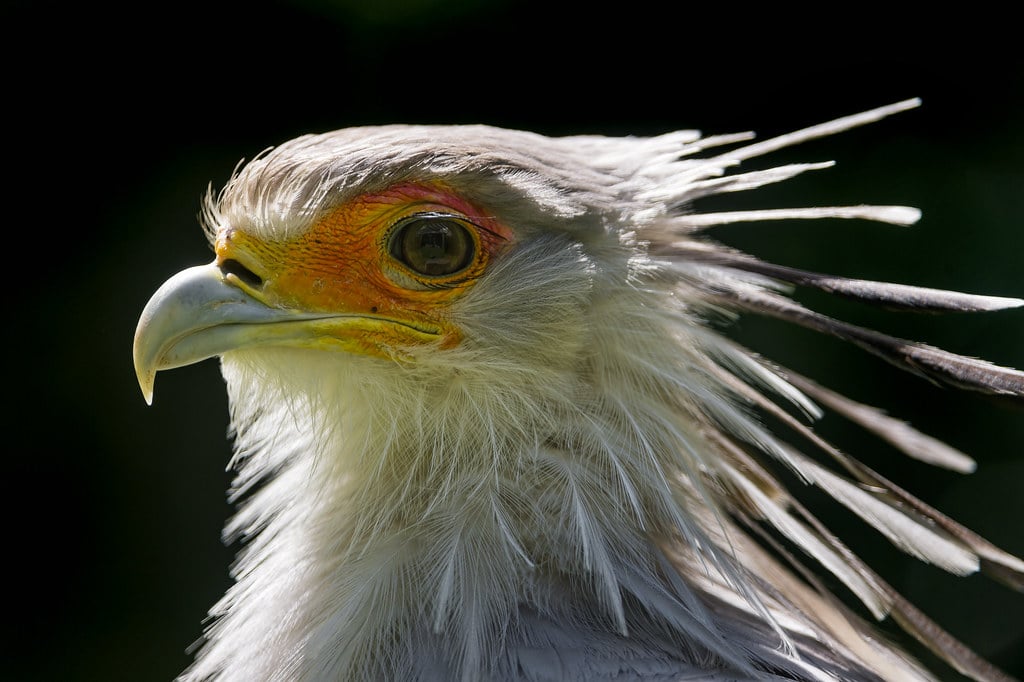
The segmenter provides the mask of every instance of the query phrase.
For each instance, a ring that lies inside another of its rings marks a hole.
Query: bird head
[[[582,157],[573,145],[542,144],[539,135],[480,127],[384,127],[349,130],[297,139],[253,161],[238,173],[218,197],[209,197],[205,218],[216,261],[172,280],[142,317],[168,326],[157,331],[144,323],[136,344],[137,369],[148,400],[155,372],[229,351],[258,347],[286,347],[331,351],[407,364],[468,363],[470,349],[493,370],[525,351],[529,368],[567,361],[583,341],[579,318],[593,292],[596,261],[629,258],[621,233],[623,177],[593,171],[577,178]],[[193,288],[197,294],[169,293]],[[623,262],[609,264],[625,273]]]

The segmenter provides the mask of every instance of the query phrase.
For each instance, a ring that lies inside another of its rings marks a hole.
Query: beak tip
[[[153,393],[156,372],[154,368],[155,364],[148,356],[144,344],[139,341],[143,338],[144,324],[141,320],[136,334],[133,346],[133,358],[137,381],[147,405],[152,405]]]
[[[151,406],[153,401],[154,386],[155,380],[155,371],[141,371],[137,369],[137,380],[144,399],[147,405]]]

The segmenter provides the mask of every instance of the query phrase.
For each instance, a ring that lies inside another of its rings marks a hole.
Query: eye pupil
[[[393,238],[391,250],[393,256],[418,273],[430,276],[441,276],[453,274],[466,267],[472,258],[474,243],[466,228],[458,222],[451,219],[430,217],[432,218],[414,218],[401,225]]]
[[[427,259],[445,258],[447,251],[447,244],[450,238],[450,230],[445,226],[440,226],[429,230],[422,230],[418,233],[412,233],[413,245],[415,248],[417,238],[419,249]]]

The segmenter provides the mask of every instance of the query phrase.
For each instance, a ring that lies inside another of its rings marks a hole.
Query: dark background
[[[925,211],[921,224],[908,229],[851,222],[746,225],[719,231],[720,238],[786,265],[1016,297],[1024,296],[1024,64],[1009,19],[972,4],[963,14],[898,16],[887,6],[821,16],[796,10],[682,7],[671,12],[634,2],[607,10],[545,3],[422,0],[359,2],[200,3],[188,0],[138,9],[9,2],[4,12],[7,218],[5,237],[7,433],[4,496],[7,634],[0,678],[19,680],[169,680],[189,662],[186,648],[200,633],[205,612],[224,591],[233,550],[220,544],[220,528],[230,512],[226,399],[215,361],[159,374],[154,406],[147,409],[136,386],[130,354],[135,323],[148,297],[171,273],[212,258],[196,219],[207,184],[222,185],[238,160],[301,133],[388,122],[488,123],[549,133],[651,134],[682,128],[724,133],[753,129],[766,136],[917,95],[925,107],[882,123],[775,155],[770,161],[837,159],[840,166],[735,200],[736,207],[872,202],[916,205]],[[745,342],[855,397],[882,406],[977,457],[979,472],[965,477],[913,463],[833,417],[819,427],[841,445],[1008,550],[1024,555],[1024,412],[928,385],[838,342],[746,317],[734,331]],[[884,576],[965,641],[1018,676],[1024,675],[1024,596],[979,577],[957,580],[901,557],[848,514],[826,515],[837,532],[878,566]],[[1010,366],[1024,367],[1024,309],[976,316],[901,316],[803,294],[800,299],[829,313]]]

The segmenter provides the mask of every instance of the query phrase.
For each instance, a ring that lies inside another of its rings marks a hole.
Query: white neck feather
[[[224,365],[237,433],[238,488],[250,492],[228,532],[252,537],[236,568],[238,582],[214,611],[221,616],[191,674],[197,679],[231,665],[231,679],[376,679],[414,679],[413,668],[476,679],[522,663],[501,658],[539,635],[530,620],[558,620],[564,628],[625,634],[659,618],[677,621],[695,640],[672,645],[691,649],[691,657],[744,659],[711,628],[684,585],[664,578],[665,559],[655,543],[679,536],[699,549],[714,567],[720,556],[683,498],[701,493],[680,487],[673,473],[682,469],[698,480],[706,447],[698,421],[676,397],[710,393],[698,356],[686,357],[689,345],[670,342],[681,328],[644,306],[644,292],[634,290],[627,301],[604,301],[593,313],[618,316],[602,333],[545,350],[546,362],[473,362],[472,348],[445,353],[447,364],[400,364],[275,348],[225,357]],[[266,367],[300,368],[286,377],[266,373]],[[379,660],[378,651],[392,651],[392,659]]]
[[[753,665],[801,671],[786,636],[767,613],[773,599],[753,580],[729,533],[729,521],[716,508],[716,495],[699,487],[719,465],[705,434],[721,423],[771,449],[770,436],[730,400],[716,361],[732,347],[680,310],[651,305],[667,295],[643,288],[657,285],[657,272],[627,274],[635,286],[607,287],[577,258],[578,287],[562,266],[557,287],[525,276],[521,261],[508,268],[518,276],[514,289],[493,272],[455,312],[470,341],[442,352],[429,348],[411,362],[391,362],[316,351],[265,349],[232,353],[223,362],[237,439],[235,464],[243,504],[227,532],[250,539],[235,568],[236,584],[213,610],[217,618],[187,679],[378,680],[612,679],[624,659],[654,666],[665,675],[708,665],[750,675]],[[488,310],[516,310],[516,298],[530,301],[530,315],[505,321],[486,316]],[[541,650],[573,659],[571,675],[537,657]],[[557,244],[546,252],[564,260],[572,252]],[[688,563],[685,581],[670,562]],[[670,560],[662,549],[669,542],[677,548]],[[551,263],[538,263],[537,272],[557,270]],[[807,632],[803,621],[790,632]]]

